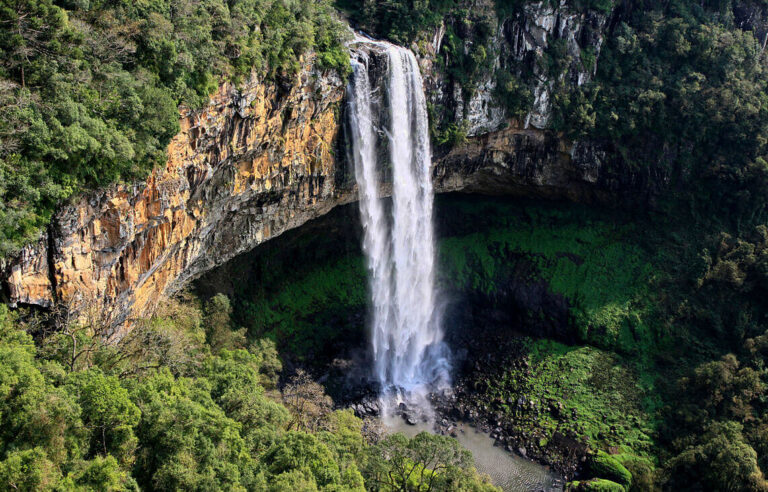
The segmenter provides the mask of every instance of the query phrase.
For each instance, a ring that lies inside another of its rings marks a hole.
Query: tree
[[[90,460],[78,463],[74,470],[69,473],[62,485],[62,489],[114,491],[138,491],[138,486],[125,468],[121,468],[116,459],[112,456],[101,457],[97,456]]]
[[[294,431],[289,431],[265,454],[263,460],[267,465],[268,472],[277,479],[280,475],[289,472],[300,471],[314,479],[317,485],[323,487],[341,483],[341,474],[339,468],[330,450],[312,434]]]
[[[257,479],[256,464],[247,451],[246,444],[239,432],[240,424],[227,416],[210,396],[211,383],[204,378],[176,378],[166,369],[162,369],[133,386],[131,394],[132,398],[141,411],[141,419],[135,431],[141,445],[136,457],[136,479],[143,488],[174,490],[219,489],[234,489],[248,486],[251,481]]]
[[[735,354],[727,354],[719,360],[702,364],[695,369],[692,377],[683,379],[681,383],[683,391],[689,392],[695,399],[695,403],[700,406],[700,401],[704,402],[703,407],[707,409],[712,417],[725,417],[742,419],[752,416],[754,412],[753,404],[766,392],[766,388],[758,372],[748,366],[742,367]]]
[[[298,370],[283,390],[283,401],[294,417],[289,424],[289,429],[313,431],[317,429],[325,418],[332,410],[332,400],[326,395],[322,386],[317,383],[303,370]]]
[[[756,452],[745,440],[742,434],[743,425],[730,421],[728,422],[713,422],[706,427],[703,434],[692,444],[671,460],[669,465],[670,475],[667,485],[678,490],[700,487],[705,490],[734,491],[740,490],[753,491],[768,491],[768,483],[758,465]]]
[[[206,332],[207,341],[214,353],[227,349],[242,348],[245,343],[245,329],[232,330],[231,325],[231,320],[232,308],[228,297],[223,294],[217,294],[208,301],[205,307],[205,316],[204,321]]]
[[[29,449],[38,447],[45,451],[46,458],[58,465],[70,458],[79,458],[86,437],[80,418],[81,409],[71,394],[67,393],[64,388],[57,388],[49,383],[36,365],[34,357],[34,347],[25,342],[32,339],[25,334],[21,336],[4,336],[0,342],[0,452]]]
[[[485,490],[489,491],[498,490],[485,479],[478,476],[475,470],[471,453],[462,447],[456,440],[446,436],[440,436],[425,432],[421,432],[411,439],[399,433],[388,436],[376,445],[369,449],[364,474],[369,483],[393,490],[414,491]]]
[[[251,344],[248,351],[260,358],[260,372],[263,376],[261,381],[263,386],[268,389],[274,389],[277,385],[279,374],[282,370],[282,363],[279,357],[275,342],[271,339],[267,338],[262,338]]]
[[[91,431],[89,455],[94,456],[102,456],[113,455],[122,465],[129,465],[133,463],[135,449],[138,443],[133,430],[140,420],[140,411],[130,399],[128,391],[122,387],[117,377],[104,375],[100,369],[91,369],[72,374],[68,379],[69,390],[76,396],[82,409],[82,418],[84,425]]]

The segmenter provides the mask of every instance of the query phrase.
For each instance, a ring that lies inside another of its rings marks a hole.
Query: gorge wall
[[[335,73],[319,71],[309,59],[294,79],[280,83],[251,78],[239,88],[224,83],[205,108],[198,111],[181,111],[181,131],[170,143],[166,168],[155,170],[144,182],[117,186],[82,196],[62,207],[38,242],[31,244],[2,265],[3,297],[10,305],[59,306],[76,310],[95,305],[114,327],[150,313],[161,295],[173,293],[191,280],[263,242],[343,204],[357,199],[352,168],[346,159],[342,127],[344,83]],[[482,80],[470,100],[441,71],[437,62],[442,35],[439,28],[431,42],[416,47],[431,104],[446,108],[441,118],[466,118],[470,123],[469,140],[450,149],[437,150],[434,159],[433,178],[436,192],[460,191],[567,199],[584,202],[610,202],[618,195],[640,201],[652,199],[646,185],[651,177],[633,172],[615,172],[620,166],[599,146],[589,142],[568,142],[545,129],[548,116],[547,91],[553,81],[540,80],[532,113],[523,122],[507,118],[493,99],[494,80],[489,76]],[[569,52],[578,53],[588,46],[599,53],[606,15],[580,14],[542,2],[525,9],[521,17],[501,22],[494,41],[499,46],[493,64],[505,66],[524,63],[543,50],[552,39],[566,39]],[[574,66],[568,73],[569,83],[579,84],[592,75]]]
[[[252,78],[239,89],[224,83],[203,110],[181,112],[181,131],[169,144],[166,168],[156,170],[142,183],[115,186],[80,198],[62,207],[41,239],[25,248],[5,268],[5,293],[10,303],[50,307],[56,304],[78,309],[94,303],[114,325],[150,312],[161,293],[175,291],[188,280],[274,236],[328,211],[333,205],[353,199],[352,190],[339,187],[333,149],[339,129],[337,122],[344,86],[339,76],[318,73],[310,61],[291,83],[282,85]]]

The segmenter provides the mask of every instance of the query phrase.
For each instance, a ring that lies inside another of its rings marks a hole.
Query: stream
[[[487,435],[477,431],[466,423],[461,423],[456,438],[462,446],[471,451],[475,461],[475,466],[480,473],[489,475],[493,484],[500,487],[506,492],[547,492],[560,491],[564,489],[562,479],[545,467],[535,462],[506,451],[502,448],[494,445],[494,441]],[[387,431],[393,433],[400,432],[411,437],[423,431],[434,432],[430,423],[422,422],[413,425],[407,424],[400,416],[385,417],[382,422]]]

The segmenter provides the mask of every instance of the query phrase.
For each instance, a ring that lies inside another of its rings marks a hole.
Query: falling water
[[[351,151],[360,198],[360,209],[364,232],[363,246],[370,274],[371,296],[371,335],[375,377],[382,385],[384,394],[417,403],[425,403],[427,392],[448,382],[448,363],[436,301],[434,278],[435,253],[432,218],[433,194],[430,176],[431,158],[425,97],[417,60],[409,50],[388,43],[357,39],[362,46],[353,53],[353,71],[349,88],[349,128],[352,142]],[[380,175],[391,172],[392,203],[390,211],[380,196],[381,184]],[[379,83],[372,73],[373,58],[386,61],[386,74]]]

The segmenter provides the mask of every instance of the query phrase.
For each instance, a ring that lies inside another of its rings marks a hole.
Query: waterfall
[[[371,305],[371,339],[375,378],[381,383],[384,395],[394,396],[396,400],[423,403],[429,390],[448,382],[449,367],[439,312],[436,307],[435,274],[435,250],[432,219],[433,197],[430,168],[431,162],[426,104],[417,60],[411,51],[388,43],[358,39],[360,48],[353,51],[353,70],[348,89],[348,132],[351,142],[350,151],[359,192],[359,207],[364,231],[363,246],[370,277]],[[380,192],[385,183],[381,176],[391,174],[392,204],[388,208]],[[382,61],[386,72],[378,80],[375,73]]]

